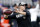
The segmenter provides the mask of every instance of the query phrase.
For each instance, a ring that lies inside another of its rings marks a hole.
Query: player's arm
[[[26,15],[26,12],[19,11],[15,11],[16,13],[20,13],[21,14]]]
[[[26,15],[26,12],[17,12],[21,14]]]

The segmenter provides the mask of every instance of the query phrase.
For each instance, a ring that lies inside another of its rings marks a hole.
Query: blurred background
[[[18,5],[19,3],[21,3],[21,2],[25,2],[27,5],[26,5],[26,9],[35,8],[36,5],[38,4],[38,0],[0,0],[0,3],[2,5],[3,8],[2,9],[3,9],[3,12],[5,9],[10,9],[10,8],[13,9],[12,7],[13,7],[14,4],[17,4]],[[5,14],[1,15],[1,23],[0,24],[1,26],[0,27],[10,27],[10,24],[9,24],[9,19],[4,19],[4,16],[3,16]],[[16,22],[15,20],[12,19],[11,21],[12,21],[12,23],[14,26],[13,27],[18,26],[18,25],[15,25],[16,24],[15,22]],[[14,23],[13,22],[14,22]],[[15,24],[14,23],[15,23]]]
[[[25,3],[33,5],[34,4],[35,6],[38,2],[38,0],[0,0],[2,4],[6,5],[4,4],[8,5],[12,5],[16,3],[25,2]]]

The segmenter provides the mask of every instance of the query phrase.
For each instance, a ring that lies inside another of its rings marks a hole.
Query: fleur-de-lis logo
[[[12,25],[14,25],[14,22],[12,22]]]
[[[23,19],[26,19],[26,17],[23,17]]]

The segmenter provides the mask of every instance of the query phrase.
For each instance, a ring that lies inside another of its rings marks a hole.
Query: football
[[[5,10],[4,14],[9,15],[13,12],[10,10]]]

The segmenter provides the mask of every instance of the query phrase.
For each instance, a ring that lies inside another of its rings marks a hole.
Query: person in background
[[[35,6],[32,6],[32,8],[35,8]]]
[[[0,4],[0,22],[1,20],[1,15],[3,15],[2,4]]]
[[[38,27],[40,27],[40,0],[38,1],[39,3],[39,8],[37,18],[37,23]]]
[[[31,15],[31,21],[32,27],[38,27],[37,22],[37,16],[39,8],[39,4],[37,4],[35,8],[31,8],[29,11]]]
[[[10,9],[13,11],[17,10],[18,7],[17,4],[13,4],[15,5],[10,6]]]
[[[27,9],[30,9],[32,7],[29,3],[27,6]]]
[[[11,27],[18,27],[17,21],[16,20],[13,15],[14,15],[14,10],[15,12],[18,8],[17,4],[14,4],[12,8],[11,6],[10,8],[13,12],[10,16],[14,17],[11,19],[10,18],[10,23]]]

